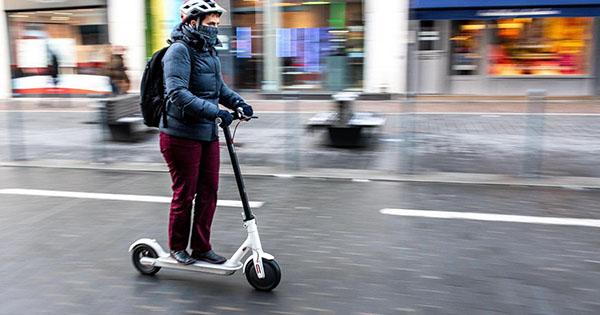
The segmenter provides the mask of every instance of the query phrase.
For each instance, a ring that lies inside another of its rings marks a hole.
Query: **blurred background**
[[[226,79],[232,87],[244,91],[337,91],[346,90],[377,93],[401,94],[410,91],[427,94],[519,95],[532,88],[546,87],[553,95],[597,95],[600,84],[596,78],[598,63],[593,62],[598,48],[597,1],[580,0],[564,1],[537,0],[498,2],[416,0],[390,1],[351,0],[347,1],[274,1],[224,0],[221,5],[230,11],[224,17],[220,32],[223,45],[220,49]],[[1,94],[19,96],[43,93],[77,95],[104,94],[108,88],[103,76],[114,47],[123,47],[127,72],[132,81],[127,90],[134,93],[139,90],[139,79],[146,61],[157,50],[165,46],[170,31],[180,21],[177,0],[113,1],[5,1],[1,5],[7,19],[0,36],[8,62],[2,62]],[[48,80],[52,58],[57,58],[59,81]]]
[[[482,4],[476,1],[396,0],[380,1],[370,0],[328,1],[223,0],[219,3],[229,11],[221,20],[219,52],[225,81],[269,120],[250,124],[247,163],[297,169],[312,168],[392,169],[401,172],[464,172],[521,175],[526,174],[575,176],[597,174],[587,169],[598,149],[596,142],[600,63],[596,62],[600,45],[600,1],[578,0],[493,1]],[[0,94],[7,117],[4,136],[8,148],[0,156],[5,161],[52,159],[162,163],[162,157],[154,149],[156,134],[141,125],[138,102],[140,79],[146,63],[154,52],[166,46],[171,31],[180,21],[179,0],[96,1],[19,1],[1,0],[0,42],[4,42],[0,66]],[[253,135],[271,130],[269,146]],[[54,119],[43,114],[48,108],[64,110],[54,112]]]
[[[171,191],[169,174],[158,144],[158,130],[144,126],[140,112],[140,79],[149,57],[166,45],[172,29],[180,22],[180,0],[0,0],[0,238],[4,240],[0,253],[0,313],[101,314],[221,314],[228,313],[265,314],[600,314],[600,256],[599,247],[600,207],[600,0],[365,0],[329,1],[283,0],[216,0],[229,11],[221,17],[219,54],[226,83],[244,97],[260,118],[240,124],[234,139],[251,200],[263,202],[258,210],[265,250],[276,256],[284,277],[274,294],[258,294],[248,287],[242,275],[226,278],[164,270],[154,278],[141,276],[134,270],[126,247],[140,237],[154,237],[167,248],[168,201]],[[214,244],[220,254],[233,253],[243,237],[238,208],[220,206],[213,226]],[[220,200],[239,201],[224,140],[221,136]]]

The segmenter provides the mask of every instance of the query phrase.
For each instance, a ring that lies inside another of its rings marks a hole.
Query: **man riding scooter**
[[[213,252],[210,242],[211,226],[216,208],[220,161],[217,118],[222,121],[221,126],[228,126],[235,119],[230,112],[219,108],[219,103],[233,110],[241,109],[245,116],[252,117],[253,108],[245,102],[241,96],[233,91],[223,82],[220,61],[216,53],[215,47],[221,45],[217,35],[221,15],[227,11],[211,0],[187,0],[181,8],[182,22],[172,31],[172,43],[162,60],[166,93],[166,121],[160,120],[160,149],[169,168],[172,181],[173,196],[170,209],[169,226],[169,243],[171,256],[179,263],[188,265],[200,260],[216,264],[223,264],[227,259]],[[190,228],[192,222],[190,247],[193,250],[191,256],[187,251]],[[192,218],[192,205],[194,209]]]

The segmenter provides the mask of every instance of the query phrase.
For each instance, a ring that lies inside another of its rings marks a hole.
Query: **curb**
[[[241,166],[244,177],[306,178],[311,179],[338,180],[349,180],[357,182],[393,182],[477,185],[512,186],[519,187],[560,188],[577,190],[584,189],[600,189],[600,178],[592,177],[568,177],[564,176],[531,178],[492,174],[462,173],[445,173],[399,174],[388,171],[372,170],[328,169],[285,170],[280,168],[255,166]],[[47,160],[40,160],[36,161],[10,162],[0,162],[0,167],[44,168],[55,169],[88,170],[94,170],[124,172],[135,172],[168,173],[167,167],[162,163],[91,163],[79,161]],[[223,166],[219,174],[224,175],[233,175],[233,171]]]

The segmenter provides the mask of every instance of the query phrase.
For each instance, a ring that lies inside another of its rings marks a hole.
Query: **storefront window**
[[[108,41],[107,14],[105,8],[38,11],[12,12],[8,14],[13,92],[19,94],[105,94],[110,93],[111,87],[105,75],[105,66],[111,53]]]
[[[263,49],[263,14],[262,9],[263,3],[258,1],[231,0],[231,13],[232,23],[234,27],[233,34],[233,38],[230,49],[234,56],[233,61],[233,84],[235,88],[249,90],[260,90],[262,85]]]
[[[343,2],[306,2],[291,0],[277,3],[280,8],[280,26],[277,31],[277,56],[280,60],[281,70],[281,89],[306,89],[329,90],[361,89],[364,58],[364,34],[362,4],[362,0],[355,0]],[[262,84],[263,58],[263,22],[262,7],[265,3],[254,1],[233,0],[231,4],[235,38],[232,44],[232,49],[235,55],[235,87],[250,89],[260,89]]]
[[[455,21],[453,23],[451,41],[451,75],[475,75],[482,74],[480,70],[482,55],[482,45],[483,35],[486,28],[485,21]]]
[[[591,40],[591,34],[592,18],[521,18],[517,19],[508,19],[495,21],[491,26],[493,33],[492,42],[488,50],[489,62],[489,74],[494,75],[584,75],[589,74],[589,51]]]
[[[440,32],[436,26],[435,21],[420,21],[420,26],[418,35],[419,51],[424,51],[441,50]]]
[[[278,33],[278,57],[282,58],[283,89],[314,89],[334,91],[362,87],[362,66],[364,58],[363,42],[364,32],[362,18],[362,4],[359,0],[345,2],[314,2],[314,4],[303,4],[289,5],[282,8],[282,27]]]

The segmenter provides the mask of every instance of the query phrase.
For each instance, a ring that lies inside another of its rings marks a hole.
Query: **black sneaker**
[[[170,256],[176,260],[177,262],[185,265],[189,265],[195,263],[197,259],[192,258],[185,250],[181,250],[177,251],[172,251],[170,252]]]
[[[198,260],[203,261],[205,261],[214,264],[222,264],[226,262],[227,260],[225,257],[218,255],[211,250],[202,253],[195,251],[193,251],[191,257]]]

